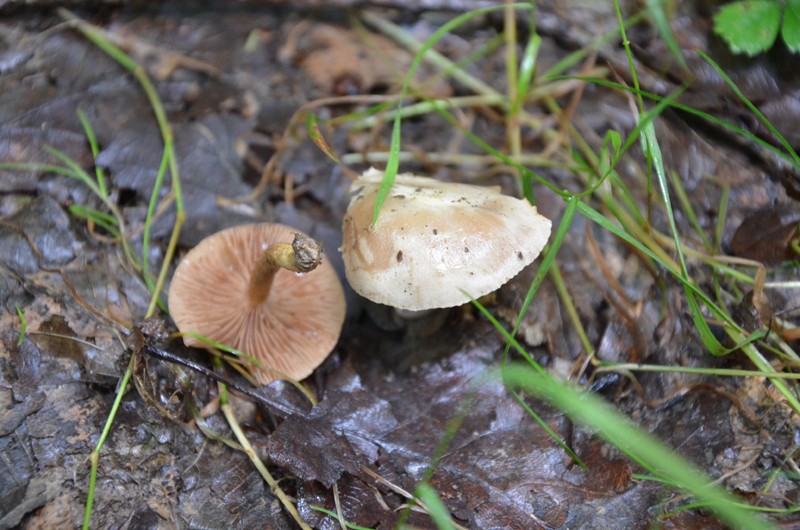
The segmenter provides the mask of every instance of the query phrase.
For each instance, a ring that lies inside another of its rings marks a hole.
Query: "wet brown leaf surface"
[[[731,250],[735,255],[755,260],[770,266],[778,265],[784,261],[797,258],[796,254],[791,245],[792,241],[798,237],[798,225],[800,221],[800,209],[778,208],[769,208],[754,213],[744,219],[734,233],[731,242]]]
[[[339,523],[313,508],[335,509],[337,497],[345,520],[366,527],[391,528],[401,521],[425,529],[433,526],[427,514],[407,510],[406,496],[437,461],[430,480],[457,523],[469,528],[714,528],[720,525],[702,511],[674,512],[683,502],[659,484],[634,478],[641,469],[543,403],[526,402],[589,466],[581,470],[528,415],[491,372],[499,366],[503,344],[493,327],[474,311],[451,311],[435,334],[379,329],[350,292],[348,321],[335,353],[309,381],[320,402],[312,408],[291,386],[278,382],[247,397],[247,383],[229,372],[215,373],[208,356],[171,341],[137,335],[149,302],[147,287],[108,234],[69,213],[72,204],[104,208],[80,182],[55,174],[0,169],[0,528],[79,527],[88,488],[89,455],[97,442],[115,396],[117,381],[134,354],[134,381],[125,394],[100,459],[92,526],[142,528],[295,528],[289,517],[245,455],[222,442],[233,437],[221,414],[215,413],[216,377],[222,375],[238,397],[235,409],[257,450],[312,528],[335,529]],[[393,93],[412,55],[382,36],[367,40],[336,11],[250,4],[199,12],[167,4],[136,11],[123,3],[91,18],[152,75],[173,126],[188,215],[180,243],[186,248],[219,229],[245,222],[280,221],[320,238],[339,269],[340,226],[350,180],[294,128],[284,134],[295,110],[317,98],[344,94]],[[91,173],[94,162],[75,111],[81,107],[96,131],[111,193],[132,232],[133,251],[140,253],[142,224],[164,146],[146,99],[132,77],[73,30],[48,30],[60,21],[49,12],[23,11],[12,3],[0,26],[0,161],[55,163],[44,147],[55,147]],[[544,366],[599,393],[732,491],[771,507],[786,507],[800,498],[792,479],[779,471],[795,441],[798,422],[771,387],[759,381],[647,373],[631,377],[585,368],[585,352],[555,285],[546,280],[517,335]],[[575,221],[557,261],[589,343],[600,361],[753,368],[744,357],[712,358],[698,340],[677,283],[647,266],[635,251],[595,227]],[[668,110],[656,124],[667,166],[677,172],[706,233],[714,231],[723,186],[731,191],[722,247],[769,265],[783,262],[796,231],[795,174],[769,155],[681,112]],[[724,55],[704,28],[709,12],[681,4],[680,46],[713,50],[749,96],[787,133],[796,119],[797,73],[781,67],[781,56],[742,62]],[[541,1],[542,69],[616,25],[613,10]],[[703,63],[690,64],[696,79],[682,101],[725,117],[773,142]],[[577,104],[573,125],[591,139],[611,128],[626,132],[634,125],[623,96],[591,88]],[[651,28],[639,28],[631,34],[645,89],[664,95],[692,76],[669,64]],[[475,151],[456,129],[428,115],[405,121],[404,144],[411,151]],[[453,60],[462,59],[496,35],[502,18],[487,16],[442,43]],[[379,127],[373,131],[323,130],[334,152],[385,150],[388,131]],[[487,302],[491,311],[509,323],[516,318],[536,269],[534,264]],[[468,180],[514,188],[506,170],[488,175],[423,159],[416,169],[447,180]],[[493,110],[465,112],[460,118],[491,145],[504,146],[503,126]],[[379,12],[425,37],[454,13],[425,16],[401,8]],[[152,271],[160,263],[175,216],[170,207],[157,212],[149,258]],[[469,71],[503,92],[502,57],[491,55]],[[465,87],[421,72],[419,87],[433,97],[464,93]],[[621,47],[607,46],[595,62],[627,75]],[[564,207],[554,194],[539,189],[540,210],[557,222]],[[584,186],[572,173],[544,168],[545,177],[572,191]],[[248,197],[261,181],[264,162],[277,151],[281,159],[260,195]],[[773,297],[773,313],[791,318],[798,299]],[[627,175],[635,199],[646,205],[647,191],[638,175]],[[322,107],[319,114],[329,117],[364,108],[352,104]],[[532,153],[548,147],[538,131],[523,141]],[[29,332],[19,345],[17,307],[23,312]],[[152,355],[155,347],[188,361],[182,365]],[[678,208],[676,219],[682,233],[691,234],[688,217]],[[776,274],[796,279],[796,265],[786,264]],[[663,214],[655,210],[652,224],[663,230]],[[771,496],[758,496],[769,479]]]

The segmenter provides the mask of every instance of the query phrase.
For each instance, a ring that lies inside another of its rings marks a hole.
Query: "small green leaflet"
[[[319,127],[317,116],[312,112],[310,112],[306,120],[306,127],[310,138],[319,149],[335,162],[339,164],[340,160],[328,144],[325,139]]]
[[[714,18],[714,31],[726,41],[734,53],[744,53],[751,57],[771,48],[777,37],[781,22],[781,4],[770,0],[744,0],[727,4],[721,8]]]

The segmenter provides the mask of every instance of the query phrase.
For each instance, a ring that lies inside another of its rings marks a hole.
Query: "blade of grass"
[[[641,95],[639,94],[640,88],[636,66],[632,53],[629,40],[626,33],[627,32],[619,2],[619,0],[614,0],[614,7],[617,17],[617,25],[625,52],[634,88],[634,94],[637,98],[638,107],[642,113],[644,108],[644,106]]]
[[[48,153],[62,161],[71,172],[70,176],[74,177],[90,189],[103,203],[112,213],[116,219],[119,232],[119,241],[122,246],[127,260],[136,271],[140,271],[140,265],[131,247],[128,238],[124,217],[117,206],[106,193],[105,196],[99,183],[90,177],[89,174],[67,155],[56,149],[48,146],[44,148]]]
[[[800,168],[800,156],[794,149],[788,140],[784,137],[764,115],[744,94],[739,88],[713,59],[701,50],[697,50],[699,55],[717,72],[736,95],[745,105],[770,132],[784,148],[786,153],[790,155],[795,166]]]
[[[637,141],[645,143],[643,147],[647,156],[648,152],[648,139],[646,135],[648,131],[653,129],[652,125],[655,119],[660,116],[669,105],[686,90],[687,86],[681,86],[672,92],[667,96],[660,99],[657,103],[655,107],[647,111],[640,110],[636,124],[615,156],[611,163],[610,169],[614,169],[622,158]],[[620,177],[615,174],[616,179]],[[596,185],[591,190],[595,189]]]
[[[66,154],[52,147],[46,146],[45,149],[48,153],[60,160],[70,171],[69,175],[78,180],[87,187],[110,209],[112,204],[107,194],[103,193],[96,181],[91,178],[88,173]]]
[[[280,487],[277,481],[271,474],[258,456],[257,452],[252,446],[240,426],[233,410],[228,401],[226,386],[222,383],[218,383],[220,391],[220,407],[227,421],[245,454],[250,460],[270,487],[270,491],[277,497],[283,506],[302,530],[311,530],[311,527],[306,524],[300,516],[291,500]]]
[[[163,185],[163,181],[169,166],[170,152],[165,149],[162,155],[158,170],[148,203],[143,232],[142,241],[142,276],[152,296],[156,296],[156,291],[155,284],[149,269],[149,254],[152,224],[154,217],[159,195]],[[166,307],[160,307],[164,312],[168,313]]]
[[[96,160],[99,153],[99,147],[95,133],[85,113],[79,107],[77,114],[83,128],[91,149],[93,160]],[[96,181],[102,197],[108,197],[108,191],[103,170],[99,165],[95,164],[95,171]]]
[[[341,163],[339,159],[333,150],[326,141],[319,127],[319,122],[315,113],[309,112],[306,122],[306,126],[309,137],[315,145],[333,161],[338,164]]]
[[[27,322],[24,314],[19,307],[15,307],[18,318],[20,325],[20,330],[18,335],[18,339],[16,344],[18,347],[22,345],[26,337],[27,329]]]
[[[511,103],[507,118],[507,124],[510,153],[514,158],[522,154],[522,136],[520,115],[523,109],[523,105],[533,81],[533,77],[537,63],[538,52],[541,44],[541,37],[536,33],[535,18],[535,9],[531,8],[529,20],[529,28],[530,36],[524,50],[518,73],[509,77],[509,99]],[[530,203],[535,204],[532,187],[532,180],[528,172],[522,172],[517,175],[521,183],[522,196],[526,198]],[[507,27],[515,27],[514,10],[510,8],[506,10],[508,22]],[[509,72],[516,72],[516,58],[515,53],[510,53],[508,60],[513,62],[507,70]],[[509,43],[508,49],[515,51],[517,44],[515,38],[513,43]]]
[[[684,70],[689,70],[687,65],[669,22],[669,18],[666,12],[665,0],[647,0],[646,4],[650,18],[670,52]]]
[[[670,182],[680,204],[683,213],[702,242],[707,249],[711,249],[712,245],[704,231],[693,208],[679,175],[674,171],[669,171]]]
[[[80,180],[81,177],[69,168],[53,164],[33,163],[24,162],[20,163],[0,162],[0,169],[24,171],[47,172],[73,178]]]
[[[109,233],[113,238],[117,239],[121,238],[118,228],[118,223],[116,218],[112,215],[78,204],[71,204],[68,209],[73,215],[87,220],[99,226]]]
[[[724,349],[711,330],[692,291],[687,287],[691,282],[683,253],[683,248],[674,218],[674,211],[672,207],[663,160],[653,124],[652,117],[659,114],[664,107],[665,100],[660,100],[654,110],[645,114],[644,100],[641,93],[635,64],[627,37],[618,0],[613,0],[618,19],[618,23],[632,78],[638,111],[636,117],[637,127],[641,128],[642,133],[640,137],[643,151],[648,162],[648,166],[655,169],[663,203],[666,211],[671,232],[673,236],[684,290],[694,324],[705,346],[715,355],[719,355]],[[648,114],[652,118],[643,120]],[[648,179],[648,190],[652,186]]]
[[[562,275],[558,262],[554,262],[550,268],[550,275],[551,281],[559,297],[562,306],[567,313],[572,324],[572,327],[578,336],[579,341],[585,352],[590,357],[594,357],[594,349],[581,321],[576,307]]]
[[[523,365],[511,365],[503,369],[502,378],[508,386],[524,389],[529,394],[552,404],[567,414],[574,420],[597,432],[634,460],[668,483],[693,495],[718,517],[734,528],[759,529],[775,528],[772,524],[757,517],[722,487],[711,485],[711,479],[647,432],[635,426],[616,409],[598,397],[585,392],[579,392]]]
[[[669,225],[673,238],[680,268],[680,274],[683,280],[684,290],[694,324],[700,335],[701,339],[708,350],[715,355],[723,355],[725,350],[710,328],[705,318],[694,294],[687,286],[692,283],[686,263],[683,251],[683,245],[676,224],[663,161],[654,128],[651,123],[644,130],[644,136],[647,146],[647,151],[654,165],[663,203],[665,208]]]
[[[577,464],[584,469],[588,469],[588,467],[564,440],[548,425],[546,421],[533,410],[525,401],[522,395],[513,389],[509,389],[517,401],[521,406],[540,426],[570,457]],[[517,345],[516,340],[488,310],[477,300],[472,297],[465,291],[463,291],[465,295],[469,297],[472,303],[484,316],[488,321],[494,325],[506,340],[507,345]],[[546,374],[545,370],[523,348],[515,347],[518,352],[528,363],[532,369],[539,373]],[[505,357],[502,365],[506,364]]]
[[[516,336],[524,318],[538,290],[551,268],[568,232],[571,227],[580,199],[574,196],[567,201],[567,206],[556,231],[549,243],[525,297],[511,332],[511,336]],[[511,344],[506,342],[503,353],[503,362],[507,362],[507,357]],[[528,362],[539,371],[543,370],[540,366],[528,357]]]
[[[132,369],[134,361],[134,356],[132,355],[129,360],[128,367],[117,385],[116,397],[112,405],[100,436],[94,448],[89,457],[91,467],[87,498],[84,514],[84,518],[82,528],[88,530],[90,526],[91,514],[94,496],[100,453],[104,445],[109,433],[120,404],[132,375]]]
[[[516,25],[516,12],[510,4],[506,4],[503,14],[504,23],[503,30],[505,57],[505,69],[507,90],[506,99],[502,106],[506,107],[505,118],[505,125],[506,141],[511,157],[518,157],[521,153],[521,131],[519,121],[519,116],[522,107],[521,103],[515,110],[512,106],[527,94],[523,93],[520,97],[518,81],[517,47],[518,43]],[[530,192],[530,184],[529,179],[524,179],[518,171],[516,176],[524,197],[526,191]]]
[[[315,511],[323,513],[334,519],[338,519],[337,513],[327,509],[323,507],[311,505],[310,508]],[[361,526],[345,521],[345,526],[352,530],[373,530],[373,529],[366,527]]]
[[[495,156],[484,154],[426,152],[422,157],[418,151],[402,151],[397,155],[400,162],[411,161],[425,161],[429,163],[448,165],[485,167],[494,165],[498,162]],[[545,168],[561,168],[569,170],[576,170],[576,168],[565,167],[562,163],[555,160],[551,157],[544,157],[540,155],[523,153],[518,157],[508,157],[520,166],[529,165]],[[346,164],[363,163],[376,163],[381,162],[385,163],[388,159],[389,152],[365,152],[347,153],[341,156],[341,161]]]
[[[717,368],[710,368],[679,366],[652,365],[633,363],[616,363],[599,361],[597,370],[602,372],[611,371],[632,371],[671,373],[682,373],[704,375],[711,375],[721,377],[750,377],[767,378],[771,380],[781,379],[792,380],[800,380],[800,373],[785,372],[777,373],[766,373],[756,370]],[[763,333],[759,338],[760,339],[764,337]]]
[[[419,483],[415,489],[415,497],[419,498],[427,507],[428,513],[431,517],[434,523],[439,530],[454,530],[454,526],[449,512],[436,491],[428,482],[423,481]]]
[[[177,246],[178,238],[185,216],[180,176],[174,149],[173,133],[160,98],[146,71],[109,40],[100,29],[76,17],[66,9],[59,9],[59,14],[73,25],[89,40],[113,59],[124,68],[134,75],[144,91],[157,122],[164,146],[164,151],[168,153],[167,162],[172,185],[172,193],[176,206],[176,218],[156,283],[150,305],[147,310],[146,317],[152,316],[158,303],[159,298],[158,294],[161,290],[166,280],[166,276]]]

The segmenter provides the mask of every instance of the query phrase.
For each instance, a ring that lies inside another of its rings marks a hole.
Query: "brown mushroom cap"
[[[494,188],[442,182],[409,174],[398,175],[389,195],[384,202],[376,227],[372,227],[373,211],[383,172],[371,168],[351,185],[352,198],[343,222],[343,257],[347,279],[355,291],[372,301],[402,309],[419,310],[460,305],[470,300],[460,289],[477,298],[491,292],[511,279],[538,256],[550,236],[551,221],[539,214],[529,202],[504,195]]]
[[[237,349],[258,359],[263,365],[297,380],[305,378],[326,358],[337,342],[345,317],[345,301],[342,287],[334,268],[325,260],[314,270],[304,275],[281,269],[275,275],[270,294],[264,302],[254,305],[249,302],[248,287],[252,270],[257,260],[272,243],[291,242],[297,230],[278,224],[253,224],[233,227],[214,234],[203,240],[183,258],[173,277],[169,292],[169,308],[176,325],[181,331],[195,332],[207,338]],[[280,377],[266,369],[253,369],[253,374],[262,385]],[[207,348],[207,343],[185,334],[183,340],[187,346]]]

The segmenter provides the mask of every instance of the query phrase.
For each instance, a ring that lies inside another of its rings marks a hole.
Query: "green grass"
[[[25,340],[27,331],[27,322],[25,316],[23,312],[19,307],[15,307],[15,308],[20,325],[20,329],[16,345],[21,346]]]

